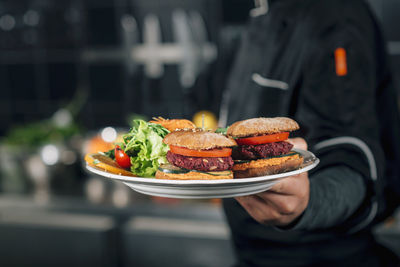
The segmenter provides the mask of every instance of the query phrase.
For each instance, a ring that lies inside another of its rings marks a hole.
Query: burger
[[[169,164],[160,165],[154,177],[162,179],[195,180],[226,179],[233,179],[233,174],[231,170],[234,163],[231,156],[232,152],[232,147],[236,146],[236,142],[232,139],[221,134],[212,132],[205,131],[198,129],[173,131],[164,137],[163,142],[168,145],[170,149],[166,156]]]
[[[255,118],[236,122],[227,128],[227,136],[234,138],[238,145],[233,151],[232,156],[235,163],[232,169],[234,173],[235,178],[252,177],[268,175],[294,170],[300,167],[303,162],[303,158],[299,153],[292,151],[293,145],[287,141],[290,132],[300,129],[298,123],[290,118],[280,117],[274,118]]]

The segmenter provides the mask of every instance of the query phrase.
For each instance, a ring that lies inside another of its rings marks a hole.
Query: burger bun
[[[195,150],[204,150],[225,147],[231,147],[237,145],[235,141],[231,138],[218,133],[210,132],[199,129],[195,129],[191,130],[187,130],[177,131],[172,132],[165,136],[163,140],[164,144],[183,147]]]
[[[289,118],[284,117],[280,117],[268,118],[260,117],[246,120],[238,121],[232,124],[227,130],[227,135],[236,138],[254,136],[284,132],[289,132],[294,131],[299,129],[299,126],[297,122]]]
[[[233,167],[234,177],[237,178],[245,178],[263,176],[281,173],[296,170],[302,165],[304,158],[298,154],[283,157],[279,157],[266,159],[252,160],[248,162],[235,164]]]

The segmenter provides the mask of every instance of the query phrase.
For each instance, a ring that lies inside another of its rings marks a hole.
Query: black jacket
[[[390,125],[399,121],[395,103],[387,103],[396,99],[383,39],[374,18],[365,2],[361,0],[279,0],[270,2],[269,13],[251,19],[243,39],[230,76],[221,111],[222,120],[226,119],[228,125],[238,120],[256,117],[289,116],[299,122],[301,130],[296,134],[305,138],[311,151],[315,152],[322,162],[310,175],[310,179],[326,170],[344,167],[361,176],[366,192],[366,197],[353,213],[338,224],[333,225],[285,231],[259,225],[246,214],[234,200],[224,200],[224,207],[233,232],[233,238],[237,247],[261,250],[253,255],[258,258],[247,262],[268,262],[268,258],[274,258],[283,265],[296,266],[287,256],[291,254],[299,265],[313,263],[313,259],[324,260],[324,254],[339,258],[353,249],[371,239],[368,230],[374,221],[378,221],[387,210],[386,200],[380,197],[387,186],[386,163],[392,161],[395,165],[400,159],[392,146],[400,147],[397,138],[392,138],[396,143],[387,144]],[[339,48],[345,48],[347,72],[344,76],[337,73],[335,51]],[[250,251],[242,253],[245,261],[252,256]],[[317,257],[309,248],[319,248]],[[346,182],[334,185],[346,187]]]

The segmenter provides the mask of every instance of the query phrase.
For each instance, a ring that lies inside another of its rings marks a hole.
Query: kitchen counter
[[[196,202],[188,203],[158,204],[147,201],[135,203],[125,208],[117,208],[107,205],[95,205],[79,198],[55,198],[46,203],[35,203],[30,197],[6,196],[0,196],[0,260],[1,266],[151,266],[230,266],[233,262],[233,253],[229,240],[229,230],[226,224],[221,210],[218,204]]]
[[[70,197],[60,197],[52,198],[46,203],[37,203],[27,196],[0,195],[0,266],[103,266],[231,266],[234,261],[234,254],[229,240],[230,233],[219,203],[204,202],[171,202],[170,204],[153,202],[148,199],[135,202],[124,208],[117,208],[111,205],[93,204],[82,198]],[[375,229],[377,239],[400,255],[400,213],[398,212],[393,218]]]

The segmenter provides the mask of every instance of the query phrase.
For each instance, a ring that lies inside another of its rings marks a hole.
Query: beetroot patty
[[[269,157],[282,155],[288,153],[292,149],[293,145],[287,142],[283,141],[282,142],[278,142],[256,145],[242,145],[237,147],[233,149],[232,154],[233,159],[238,159],[242,160],[251,159],[256,159],[265,158]]]
[[[172,152],[168,151],[166,156],[168,161],[172,164],[179,167],[192,170],[207,171],[222,171],[230,169],[234,163],[231,157],[190,157],[172,153]]]

